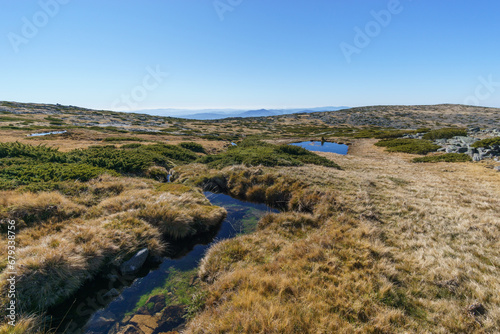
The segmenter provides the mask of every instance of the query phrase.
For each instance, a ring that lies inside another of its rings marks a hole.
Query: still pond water
[[[310,151],[334,153],[344,155],[348,154],[348,146],[344,144],[340,144],[328,142],[314,141],[307,141],[305,142],[293,143],[290,145],[298,146],[302,147]]]

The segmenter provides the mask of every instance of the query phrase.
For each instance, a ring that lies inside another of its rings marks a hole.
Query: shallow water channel
[[[344,144],[332,143],[333,142],[310,141],[294,143],[290,144],[292,145],[299,146],[304,148],[310,151],[325,152],[340,154],[345,155],[348,153],[348,146]]]
[[[159,264],[147,264],[143,271],[133,278],[117,278],[120,274],[116,272],[107,273],[87,284],[70,301],[49,312],[54,315],[53,323],[60,322],[63,317],[64,319],[56,332],[61,333],[105,333],[135,308],[141,297],[150,293],[156,288],[166,288],[174,275],[178,276],[184,273],[195,272],[201,260],[210,246],[222,240],[232,238],[240,234],[250,233],[255,230],[258,220],[264,215],[270,212],[279,212],[263,204],[256,204],[235,199],[227,195],[204,192],[212,204],[223,207],[227,210],[228,214],[222,224],[212,231],[188,240],[169,245],[170,254],[174,255],[165,259]],[[120,292],[118,296],[106,296],[113,287]],[[170,290],[169,294],[176,294],[176,289]],[[176,325],[180,325],[184,320],[180,318]],[[182,298],[171,297],[181,301]]]

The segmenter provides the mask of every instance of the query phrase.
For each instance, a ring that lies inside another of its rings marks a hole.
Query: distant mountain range
[[[229,109],[207,109],[199,110],[177,109],[158,109],[136,110],[135,113],[140,113],[159,116],[166,116],[200,120],[209,120],[239,117],[260,117],[284,115],[289,114],[318,112],[329,111],[333,111],[350,108],[346,106],[335,107],[330,106],[328,107],[302,108],[286,109],[267,109],[251,110]]]

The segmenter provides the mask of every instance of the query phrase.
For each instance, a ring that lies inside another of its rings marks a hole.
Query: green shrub
[[[443,128],[441,129],[433,130],[427,133],[423,136],[423,139],[430,140],[443,139],[447,139],[452,138],[455,136],[467,136],[467,130],[462,128]]]
[[[386,140],[381,140],[374,145],[381,147],[386,147],[388,152],[398,152],[414,154],[420,154],[424,155],[430,152],[436,151],[441,146],[436,145],[431,142],[427,140],[411,139],[390,139]]]
[[[445,153],[447,154],[429,156],[425,157],[415,158],[412,161],[415,163],[426,163],[447,162],[468,162],[473,160],[467,154],[457,153]]]
[[[210,167],[219,168],[239,164],[243,164],[247,166],[256,166],[260,165],[272,167],[273,166],[299,166],[305,163],[310,164],[314,164],[329,167],[339,168],[339,166],[332,161],[299,147],[286,145],[280,146],[254,140],[244,140],[236,146],[229,147],[227,151],[216,155],[211,155],[204,157],[199,160],[202,163],[208,164]]]
[[[103,168],[114,170],[120,173],[143,175],[149,168],[155,165],[169,169],[176,163],[188,163],[197,159],[196,154],[183,148],[174,145],[157,144],[153,145],[144,145],[136,148],[128,149],[120,149],[113,146],[99,146],[89,147],[88,149],[71,151],[68,155],[71,162],[80,162]]]
[[[14,165],[0,169],[0,178],[4,187],[7,184],[28,185],[34,183],[44,183],[59,182],[71,180],[77,180],[85,182],[104,174],[118,175],[115,172],[102,168],[92,166],[85,164],[71,164],[49,163],[27,163],[29,164],[18,165]]]
[[[106,137],[108,138],[104,138],[103,141],[108,142],[113,142],[130,141],[144,141],[143,139],[136,137]]]
[[[485,139],[478,141],[471,145],[471,146],[475,148],[492,146],[493,145],[500,145],[500,137],[494,137],[496,138],[491,138]]]
[[[121,146],[122,149],[132,149],[137,148],[142,146],[142,144],[136,143],[129,143],[131,144],[126,144]]]
[[[40,161],[45,162],[65,162],[65,156],[56,149],[48,147],[44,145],[33,146],[33,145],[24,144],[17,142],[11,142],[9,143],[0,143],[0,158],[16,158],[20,157],[29,158]]]
[[[204,153],[206,153],[204,147],[200,144],[193,142],[183,142],[178,145],[181,147],[187,149],[193,152]]]

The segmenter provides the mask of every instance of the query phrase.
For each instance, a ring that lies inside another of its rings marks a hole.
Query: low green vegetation
[[[26,121],[26,119],[24,118],[8,116],[0,116],[0,122],[22,121]]]
[[[218,168],[222,168],[228,166],[242,164],[246,166],[256,166],[260,165],[269,167],[276,166],[300,166],[304,164],[312,164],[336,168],[340,167],[332,161],[300,147],[288,145],[275,145],[255,140],[244,140],[236,146],[229,147],[227,151],[216,155],[206,156],[200,159],[200,162],[207,164],[211,167]]]
[[[204,147],[200,144],[193,142],[183,142],[178,145],[181,147],[187,149],[193,152],[202,153],[206,153]]]
[[[419,154],[424,155],[430,152],[434,152],[441,147],[427,140],[411,139],[388,139],[386,140],[381,140],[374,145],[381,147],[386,147],[388,152],[398,152],[414,154]]]
[[[30,190],[41,189],[45,190],[54,189],[56,183],[71,180],[79,180],[84,182],[103,174],[117,175],[117,173],[130,175],[145,176],[158,179],[159,173],[166,174],[166,170],[176,165],[194,162],[198,157],[194,152],[179,146],[162,144],[146,145],[124,148],[117,148],[113,146],[95,146],[84,149],[75,150],[65,153],[61,152],[56,149],[41,145],[36,146],[16,143],[0,143],[0,189],[11,189],[21,186],[29,186]]]
[[[160,295],[164,295],[165,297],[166,306],[179,305],[190,305],[193,299],[192,296],[199,290],[197,286],[192,283],[197,276],[197,268],[185,271],[179,270],[173,267],[168,269],[168,275],[163,285],[151,291],[150,293],[143,295],[137,303],[133,312],[137,312],[138,309],[143,307],[150,308],[155,305],[148,305],[147,302],[152,296]]]
[[[430,131],[423,136],[423,139],[430,140],[443,139],[447,139],[452,138],[455,136],[467,136],[467,130],[463,128],[441,128],[443,129],[439,129]]]
[[[144,141],[143,139],[136,137],[106,137],[108,138],[104,138],[103,141],[108,142],[114,142],[131,141]]]
[[[475,148],[492,146],[493,145],[500,145],[500,137],[497,137],[493,138],[489,138],[478,141],[471,145],[471,146]]]
[[[415,158],[414,157],[413,162],[418,163],[426,163],[447,162],[467,162],[472,161],[471,157],[469,155],[460,153],[447,153],[445,154],[437,155]]]

